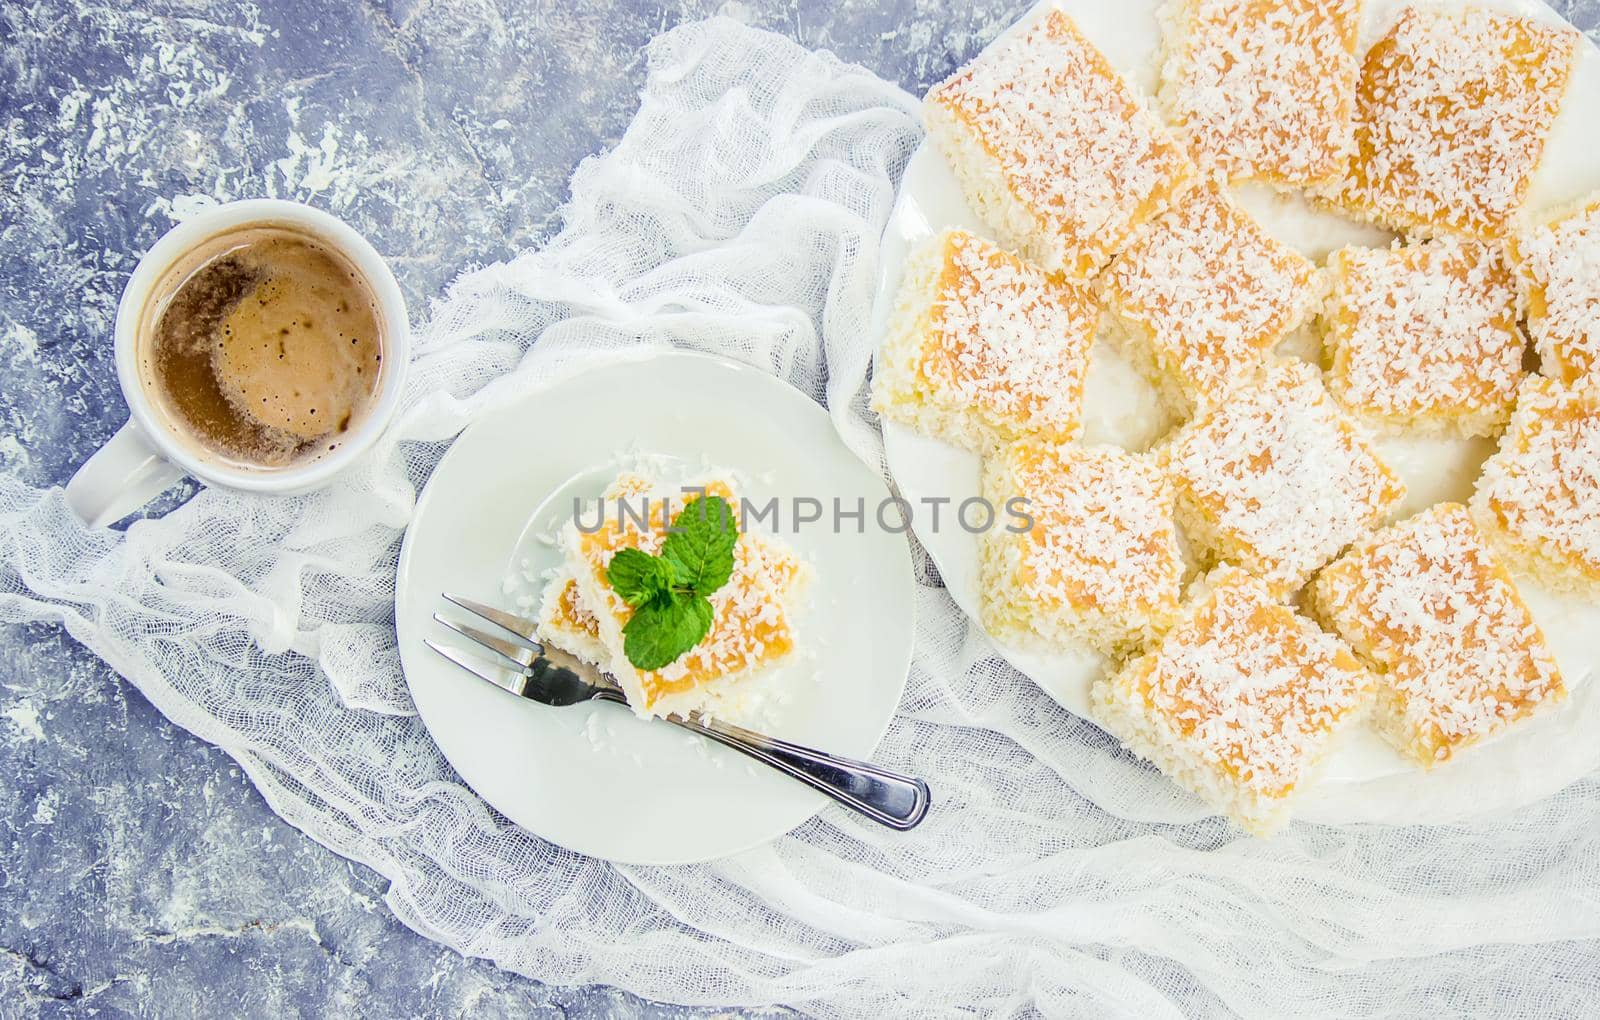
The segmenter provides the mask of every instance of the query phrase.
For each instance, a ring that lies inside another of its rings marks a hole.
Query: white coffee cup
[[[267,494],[298,494],[322,486],[364,453],[380,435],[397,410],[409,357],[409,325],[402,293],[389,267],[366,239],[334,215],[300,203],[277,200],[247,200],[216,206],[181,222],[162,237],[139,262],[120,299],[114,331],[115,361],[119,383],[130,410],[130,420],[81,466],[66,487],[66,502],[92,528],[109,524],[136,510],[187,475],[211,485]],[[365,277],[377,304],[385,363],[380,389],[368,413],[336,447],[318,458],[281,468],[252,468],[222,463],[205,455],[205,451],[154,406],[137,370],[138,333],[151,292],[169,268],[209,239],[257,222],[294,227],[331,245]]]

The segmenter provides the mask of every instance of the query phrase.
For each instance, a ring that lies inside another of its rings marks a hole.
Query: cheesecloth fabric
[[[418,490],[452,438],[478,410],[577,360],[647,343],[711,350],[766,368],[827,404],[846,442],[871,464],[883,460],[866,397],[876,250],[900,173],[920,134],[914,99],[867,72],[726,19],[668,32],[652,45],[641,109],[620,144],[578,169],[564,232],[545,248],[462,276],[421,328],[405,409],[381,447],[335,488],[297,499],[263,499],[206,489],[177,511],[119,532],[82,530],[60,496],[0,478],[0,620],[61,622],[177,722],[234,755],[278,813],[315,840],[386,875],[391,909],[424,935],[549,983],[611,983],[651,998],[700,1004],[791,1004],[825,1015],[1426,1015],[1577,1016],[1600,1004],[1600,784],[1587,775],[1525,809],[1436,827],[1294,825],[1275,840],[1244,839],[1001,663],[922,567],[916,656],[902,708],[877,757],[931,779],[937,807],[918,831],[896,835],[833,808],[772,845],[712,864],[668,869],[621,868],[561,851],[505,821],[462,784],[439,755],[409,704],[391,630],[396,557]],[[1553,749],[1548,767],[1567,780],[1592,768],[1587,745],[1581,762]]]

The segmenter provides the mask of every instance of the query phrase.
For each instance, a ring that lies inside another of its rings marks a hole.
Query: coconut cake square
[[[1316,298],[1316,268],[1301,255],[1267,236],[1257,223],[1214,185],[1193,187],[1163,214],[1141,227],[1101,278],[1104,296],[1126,349],[1166,397],[1171,409],[1181,415],[1221,399],[1234,384],[1258,371],[1275,345],[1312,313]]]
[[[1373,423],[1399,428],[1453,429],[1467,435],[1489,435],[1505,425],[1522,379],[1526,343],[1518,325],[1518,292],[1500,244],[1450,239],[1385,249],[1345,248],[1329,256],[1330,294],[1324,316],[1324,337],[1331,363],[1329,388],[1344,406]]]
[[[1001,241],[1046,269],[1086,278],[1103,266],[1137,225],[1157,214],[1192,178],[1194,170],[1183,148],[1064,12],[1051,9],[1029,27],[995,43],[926,96],[923,113],[928,132],[954,172],[967,199]]]
[[[1130,749],[1153,762],[1162,772],[1252,833],[1269,834],[1286,820],[1294,796],[1347,727],[1365,714],[1376,679],[1341,641],[1279,602],[1267,583],[1238,568],[1225,565],[1196,582],[1175,623],[1150,650],[1091,687],[1093,717]]]
[[[1541,360],[1541,372],[1564,382],[1598,378],[1596,371],[1600,366],[1600,193],[1519,233],[1511,242],[1513,258],[1526,303],[1527,324]]]
[[[1208,566],[1228,562],[1262,576],[1278,590],[1293,591],[1348,544],[1374,530],[1404,497],[1404,487],[1364,434],[1326,393],[1315,368],[1302,362],[1281,361],[1270,365],[1257,379],[1234,390],[1229,399],[1181,428],[1160,452],[1175,488],[1178,520]]]
[[[1104,446],[1085,447],[1032,437],[1007,446],[984,462],[983,493],[991,506],[1002,510],[1018,499],[1028,518],[1025,530],[1007,513],[981,538],[982,619],[990,633],[1001,639],[1059,645],[1086,644],[1113,654],[1148,639],[1171,615],[1178,603],[1184,567],[1174,520],[1172,488],[1151,458]]]
[[[1479,7],[1406,6],[1365,55],[1357,87],[1354,148],[1342,179],[1329,193],[1337,206],[1393,228],[1432,234],[1447,233],[1480,238],[1502,237],[1512,231],[1566,90],[1579,37],[1571,28]]]
[[[1352,118],[1360,59],[1358,40],[1362,10],[1361,0],[1171,0],[1162,10],[1165,44],[1160,99],[1174,130],[1200,165],[1219,169],[1228,179],[1258,181],[1281,189],[1329,182],[1340,175],[1353,141]]]
[[[1310,591],[1315,613],[1379,670],[1375,717],[1379,731],[1403,754],[1425,768],[1446,760],[1460,750],[1565,697],[1565,690],[1556,661],[1510,574],[1502,567],[1465,506],[1444,502],[1366,539],[1321,572]]]
[[[1098,301],[1089,287],[1046,273],[967,231],[950,230],[923,241],[909,256],[894,310],[873,374],[873,408],[885,417],[979,453],[1030,432],[1070,439],[1080,430],[1084,381],[1098,318]]]
[[[700,492],[727,500],[738,514],[741,504],[732,478],[712,477],[685,487],[635,472],[622,472],[606,490],[601,501],[604,510],[593,529],[568,522],[561,534],[566,568],[549,582],[540,609],[540,637],[584,659],[600,651],[597,662],[617,679],[635,712],[646,717],[697,711],[742,682],[763,674],[785,661],[796,650],[795,610],[810,568],[779,540],[742,531],[734,549],[734,566],[729,580],[709,596],[714,620],[705,638],[677,660],[657,670],[637,670],[624,655],[623,629],[634,611],[612,588],[605,573],[614,554],[627,547],[658,555],[677,512]]]
[[[1600,594],[1600,389],[1590,382],[1568,385],[1537,375],[1529,377],[1520,389],[1516,409],[1495,453],[1484,465],[1470,503],[1476,519],[1507,556],[1512,568],[1531,574],[1551,588],[1592,598]]]

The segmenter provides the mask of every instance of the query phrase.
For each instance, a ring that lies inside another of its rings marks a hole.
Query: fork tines
[[[441,596],[448,601],[516,635],[534,649],[537,654],[543,654],[544,646],[536,640],[536,626],[535,622],[456,594],[445,592]]]

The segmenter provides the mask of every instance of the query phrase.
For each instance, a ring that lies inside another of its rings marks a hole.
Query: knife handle
[[[932,802],[929,787],[923,780],[889,770],[870,763],[830,754],[713,719],[671,716],[668,721],[757,759],[875,821],[896,830],[909,830],[921,822]]]

